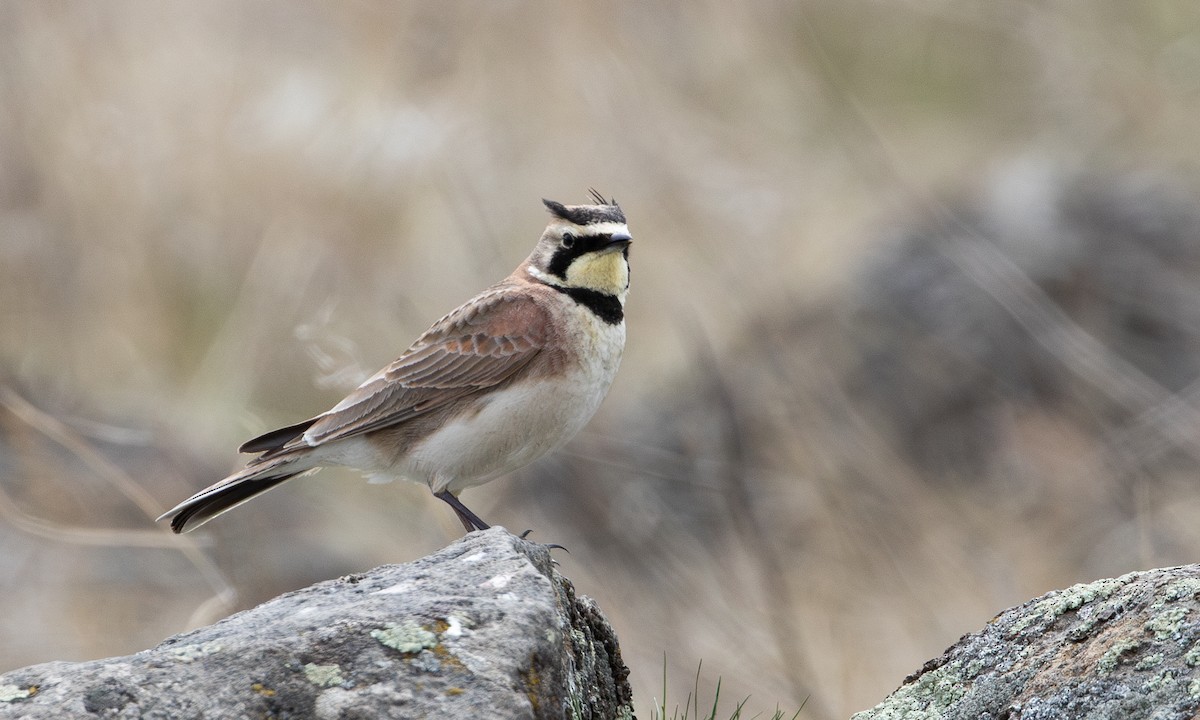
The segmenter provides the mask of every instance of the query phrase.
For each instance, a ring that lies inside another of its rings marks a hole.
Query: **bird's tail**
[[[172,529],[176,534],[193,530],[219,515],[278,485],[291,478],[313,469],[316,465],[294,456],[279,456],[271,459],[252,461],[249,466],[192,496],[159,517],[160,521],[170,516]]]

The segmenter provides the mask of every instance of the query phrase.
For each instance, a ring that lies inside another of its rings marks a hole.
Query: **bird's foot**
[[[535,543],[550,549],[560,549],[569,554],[569,550],[562,545],[555,543]],[[528,537],[533,531],[532,529],[527,529],[519,535],[520,538],[529,542],[534,542],[527,539]]]

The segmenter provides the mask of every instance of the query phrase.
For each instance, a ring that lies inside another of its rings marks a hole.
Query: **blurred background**
[[[1183,0],[1028,2],[1013,0],[827,0],[687,3],[215,2],[0,3],[0,671],[39,662],[121,655],[318,580],[426,555],[461,535],[453,513],[415,484],[368,485],[352,472],[327,471],[286,485],[180,540],[151,518],[237,467],[240,441],[323,410],[406,347],[434,319],[511,270],[529,251],[546,222],[540,198],[585,203],[589,186],[619,199],[635,237],[628,348],[616,385],[596,419],[566,450],[464,497],[487,520],[571,548],[560,569],[613,620],[643,715],[666,689],[668,704],[682,703],[701,663],[702,696],[721,678],[723,704],[758,712],[807,704],[802,717],[835,719],[874,705],[923,663],[1003,609],[1055,588],[1135,570],[1200,561],[1200,141],[1200,5]]]

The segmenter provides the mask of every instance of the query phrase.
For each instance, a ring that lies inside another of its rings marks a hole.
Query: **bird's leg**
[[[477,530],[488,530],[490,526],[466,507],[454,494],[447,490],[442,491],[433,495],[450,505],[462,523],[468,533]]]

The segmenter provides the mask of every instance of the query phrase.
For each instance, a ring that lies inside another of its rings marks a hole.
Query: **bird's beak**
[[[609,243],[603,247],[602,252],[607,253],[611,252],[622,251],[629,247],[632,241],[632,237],[626,233],[613,233],[609,238]]]

